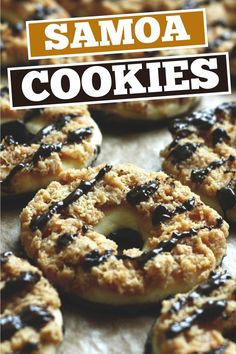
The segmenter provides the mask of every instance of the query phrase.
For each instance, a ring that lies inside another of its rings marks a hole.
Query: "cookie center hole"
[[[104,211],[104,217],[100,221],[95,227],[95,231],[101,233],[109,239],[113,240],[118,246],[118,252],[121,253],[126,249],[137,248],[141,250],[145,247],[145,242],[149,235],[150,225],[150,221],[134,209],[124,206],[125,207],[120,206],[109,210]]]
[[[122,228],[117,230],[110,233],[107,237],[115,242],[118,246],[118,253],[121,254],[124,252],[122,251],[126,249],[135,248],[142,249],[144,245],[144,242],[142,237],[140,233],[137,231],[133,229],[127,228]]]
[[[235,343],[236,343],[236,328],[231,329],[233,330],[228,331],[223,334],[224,338],[225,338]]]

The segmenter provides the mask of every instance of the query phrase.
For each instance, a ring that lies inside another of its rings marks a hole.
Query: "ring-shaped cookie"
[[[2,354],[16,353],[23,354],[31,353],[40,354],[55,354],[58,346],[61,342],[63,337],[63,324],[62,315],[60,311],[60,300],[56,291],[42,275],[39,269],[31,265],[26,261],[15,256],[10,252],[6,252],[0,255],[1,267],[1,314],[0,318],[1,332],[1,340],[0,349]]]
[[[147,172],[132,165],[120,165],[113,167],[106,165],[79,171],[66,171],[58,182],[52,182],[47,189],[39,191],[31,202],[24,209],[21,214],[21,241],[29,257],[34,259],[53,284],[65,292],[95,303],[110,305],[152,305],[169,295],[188,290],[196,284],[204,280],[220,261],[225,253],[228,226],[216,212],[202,203],[199,197],[191,192],[189,188],[176,181],[162,172]]]
[[[19,111],[18,116],[19,120],[13,120],[2,125],[1,129],[3,136],[0,152],[1,166],[2,196],[13,196],[30,192],[34,192],[41,188],[45,187],[52,181],[60,178],[60,173],[70,168],[81,168],[86,167],[92,164],[100,151],[102,136],[98,127],[87,110],[86,106],[66,106],[23,111]]]
[[[195,288],[186,294],[178,294],[173,299],[163,301],[161,314],[152,328],[146,347],[145,354],[183,354],[190,353],[213,354],[232,354],[236,352],[235,335],[236,307],[236,278],[231,276],[222,270],[218,270],[211,273],[208,280]]]

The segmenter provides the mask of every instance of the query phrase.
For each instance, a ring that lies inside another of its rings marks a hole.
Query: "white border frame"
[[[188,97],[209,96],[223,94],[232,94],[230,71],[229,56],[229,52],[223,52],[221,53],[211,53],[185,56],[170,56],[150,58],[133,59],[125,60],[116,60],[93,62],[89,62],[74,64],[49,65],[29,66],[8,68],[7,70],[9,89],[10,104],[10,108],[15,110],[22,109],[28,109],[50,107],[63,106],[80,105],[87,104],[85,105],[99,104],[114,103],[136,101],[156,100],[160,99],[164,99],[181,98]],[[159,96],[138,98],[129,98],[125,99],[111,100],[86,102],[74,102],[50,104],[14,107],[12,103],[12,87],[10,77],[10,73],[15,70],[36,69],[45,69],[53,67],[58,68],[79,66],[90,65],[96,65],[114,63],[138,62],[143,62],[147,60],[152,61],[168,59],[188,59],[192,57],[211,57],[222,56],[223,54],[226,58],[227,76],[227,81],[229,89],[228,91],[221,92],[199,93],[198,94],[182,95]]]
[[[207,23],[206,16],[206,8],[201,8],[203,9],[183,10],[168,11],[158,12],[136,13],[131,14],[111,15],[98,16],[80,17],[71,18],[65,19],[55,19],[26,21],[27,48],[28,48],[28,59],[31,60],[41,59],[56,58],[83,56],[98,55],[108,54],[129,53],[149,51],[166,50],[178,49],[191,48],[200,48],[208,46]],[[79,21],[79,22],[88,20],[92,19],[121,18],[132,16],[132,17],[143,16],[147,16],[163,14],[168,14],[185,13],[188,12],[203,12],[204,30],[205,44],[201,45],[178,46],[172,47],[155,47],[138,49],[117,51],[118,50],[103,52],[94,52],[70,54],[66,54],[60,55],[62,54],[43,56],[32,56],[31,51],[29,29],[29,24],[34,23],[51,23],[66,22]]]

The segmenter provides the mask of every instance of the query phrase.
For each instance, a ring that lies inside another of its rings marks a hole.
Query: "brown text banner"
[[[145,13],[139,14],[120,15],[63,19],[53,20],[27,21],[28,53],[30,59],[34,59],[92,54],[99,54],[123,52],[134,52],[150,50],[167,49],[191,47],[202,47],[207,45],[207,35],[205,9],[198,9],[194,10],[189,10]]]

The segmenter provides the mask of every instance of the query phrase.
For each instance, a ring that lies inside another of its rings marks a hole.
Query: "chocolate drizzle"
[[[1,151],[5,149],[6,145],[8,146],[12,145],[16,145],[19,143],[17,143],[12,135],[7,135],[9,136],[5,136],[4,139],[4,144],[1,144]]]
[[[228,114],[230,117],[235,119],[236,117],[236,102],[224,102],[215,108],[215,111],[214,111],[217,116],[222,115]]]
[[[217,109],[215,111],[211,109],[204,109],[206,110],[198,111],[193,113],[189,116],[184,119],[176,119],[171,123],[169,127],[169,131],[174,135],[178,135],[181,134],[183,129],[188,129],[190,125],[191,126],[196,127],[199,129],[208,129],[210,128],[216,123],[217,119],[216,115]]]
[[[169,220],[176,215],[179,214],[185,213],[185,212],[193,210],[195,206],[195,198],[190,198],[181,205],[177,206],[173,211],[168,210],[164,205],[158,205],[155,209],[153,213],[152,220],[152,224],[155,225],[159,225],[164,222]]]
[[[231,162],[236,160],[236,157],[231,155],[226,159],[224,159],[211,162],[207,167],[199,169],[193,170],[192,169],[191,176],[191,180],[196,183],[201,183],[208,174],[214,170],[221,167],[222,166],[228,162]]]
[[[29,272],[22,272],[16,277],[7,280],[5,285],[1,290],[1,297],[4,299],[10,296],[15,295],[19,291],[25,290],[30,286],[32,286],[36,284],[40,279],[40,274],[37,272],[27,271]]]
[[[171,311],[176,313],[180,311],[186,304],[192,303],[195,299],[200,297],[201,298],[204,296],[208,296],[215,290],[216,290],[222,286],[229,280],[231,279],[231,277],[228,273],[224,272],[225,273],[214,271],[213,270],[210,274],[208,281],[200,285],[194,290],[184,297],[184,296],[180,297],[171,307]]]
[[[164,252],[171,252],[176,246],[180,240],[191,237],[198,234],[198,230],[197,230],[193,228],[188,231],[185,231],[181,233],[177,233],[177,232],[172,233],[170,240],[165,240],[160,242],[157,247],[149,251],[145,251],[139,256],[135,257],[131,257],[126,255],[122,255],[117,257],[119,259],[134,261],[136,261],[140,266],[144,266],[148,261],[160,254]]]
[[[95,177],[88,181],[81,181],[78,187],[64,199],[60,201],[54,203],[49,207],[47,212],[34,216],[31,221],[30,226],[31,231],[35,231],[38,229],[42,229],[52,217],[55,213],[60,213],[71,204],[78,200],[83,195],[88,193],[96,184],[99,181],[111,170],[112,166],[107,165],[101,169]]]
[[[97,250],[94,250],[92,251],[86,255],[83,261],[83,266],[86,268],[90,268],[96,266],[98,266],[103,263],[107,261],[108,257],[109,259],[113,252],[112,250],[106,250],[103,255],[102,254],[101,256]]]
[[[1,332],[1,340],[3,341],[8,340],[18,331],[26,326],[30,326],[36,329],[40,329],[41,328],[53,319],[53,315],[48,311],[37,305],[29,305],[23,309],[19,315],[6,315],[0,318]]]
[[[53,152],[60,152],[62,148],[63,144],[61,143],[57,144],[41,144],[39,148],[35,153],[32,158],[32,162],[34,166],[40,159],[46,158],[50,156]]]
[[[230,139],[230,136],[228,134],[225,129],[221,128],[216,128],[212,133],[212,139],[213,145],[215,145],[219,143],[221,143],[226,140],[227,141],[231,140]]]
[[[31,141],[31,143],[37,143],[42,140],[42,138],[46,136],[56,130],[56,131],[60,131],[67,123],[69,123],[72,118],[76,117],[76,115],[75,114],[71,114],[69,115],[61,115],[54,124],[49,125],[41,129],[34,137]]]
[[[146,183],[136,187],[129,191],[126,196],[126,199],[129,204],[134,206],[139,204],[142,202],[147,201],[150,197],[152,195],[157,191],[158,187],[158,186],[157,182],[153,181]]]
[[[76,143],[80,142],[87,137],[89,137],[92,133],[92,127],[83,127],[85,128],[81,128],[69,133],[67,139],[67,143],[72,144],[72,143]]]
[[[169,156],[173,158],[173,163],[178,163],[186,160],[191,157],[200,145],[201,144],[191,143],[188,142],[183,145],[178,145],[170,152]]]
[[[77,115],[72,114],[70,115],[63,115],[59,117],[55,123],[47,126],[43,128],[35,135],[30,134],[26,129],[25,125],[22,121],[17,121],[3,124],[2,132],[5,137],[5,142],[4,144],[1,145],[1,150],[5,149],[5,143],[7,143],[8,145],[13,144],[21,143],[27,141],[28,144],[37,143],[45,136],[49,134],[55,130],[57,131],[62,129],[73,118]],[[50,156],[54,152],[59,153],[65,144],[79,143],[86,137],[92,134],[92,127],[84,127],[68,133],[67,140],[63,145],[63,143],[53,144],[41,144],[38,149],[31,158],[18,164],[13,168],[2,182],[2,186],[8,186],[14,176],[19,172],[25,168],[29,168],[35,165],[39,161]],[[37,116],[39,114],[39,110],[33,110],[32,114]],[[27,119],[31,119],[32,115],[30,113]],[[7,134],[15,132],[13,136]]]
[[[65,233],[61,235],[60,234],[57,240],[57,246],[59,249],[60,250],[66,247],[70,244],[77,238],[77,234],[73,234]]]
[[[25,168],[28,168],[32,166],[30,165],[35,165],[37,162],[43,158],[47,158],[48,157],[54,152],[60,152],[62,148],[62,144],[41,144],[40,146],[29,161],[20,163],[14,167],[2,182],[2,186],[8,186],[14,176],[19,172]]]
[[[207,321],[211,320],[215,320],[221,316],[222,316],[225,309],[227,305],[227,301],[225,300],[210,300],[205,303],[204,303],[202,307],[195,310],[191,315],[187,317],[183,320],[182,321],[173,323],[168,329],[166,333],[167,338],[173,338],[191,327],[195,322],[203,320],[207,320]]]

